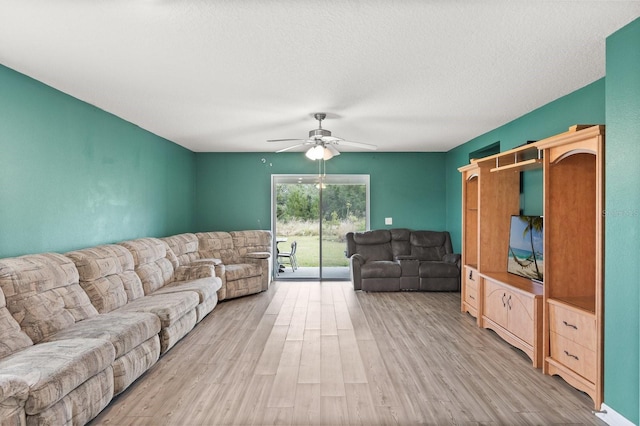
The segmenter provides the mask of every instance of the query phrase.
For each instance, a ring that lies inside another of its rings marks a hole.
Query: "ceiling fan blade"
[[[333,155],[334,156],[340,155],[340,151],[331,144],[327,144],[326,143],[325,148],[329,150]]]
[[[377,150],[377,146],[375,145],[365,143],[350,141],[345,140],[341,140],[336,142],[335,143],[339,145],[351,146],[370,150]]]
[[[276,151],[274,152],[279,153],[289,151],[297,148],[309,145],[311,144],[307,141],[302,143],[301,143],[290,146]]]
[[[298,138],[294,139],[283,139],[267,140],[267,142],[289,142],[298,141],[300,142],[307,141],[307,139],[303,139]]]

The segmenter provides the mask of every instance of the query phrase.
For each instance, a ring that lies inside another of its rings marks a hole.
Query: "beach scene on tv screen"
[[[543,281],[544,258],[543,253],[543,218],[539,216],[511,216],[511,222],[508,261],[508,272],[539,281]]]

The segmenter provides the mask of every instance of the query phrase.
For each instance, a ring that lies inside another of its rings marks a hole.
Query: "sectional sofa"
[[[172,239],[195,242],[193,253],[200,252],[197,238],[184,234],[166,239],[145,238],[83,249],[63,254],[47,253],[0,259],[0,425],[82,425],[94,418],[113,398],[135,381],[209,313],[216,307],[225,281],[215,273],[227,266],[218,258],[177,256],[165,240]],[[238,250],[235,259],[259,259],[262,266],[266,260],[267,270],[252,271],[245,283],[232,284],[256,292],[267,288],[251,286],[257,279],[269,285],[270,232],[266,231],[237,231],[229,250]],[[261,248],[259,253],[253,254],[246,247]],[[261,246],[255,242],[268,242]]]

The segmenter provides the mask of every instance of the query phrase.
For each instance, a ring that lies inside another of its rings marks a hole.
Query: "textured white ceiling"
[[[605,76],[605,37],[640,15],[640,1],[459,1],[325,0],[0,0],[0,63],[105,110],[194,151],[274,151],[288,144],[266,144],[265,139],[304,138],[316,125],[312,112],[330,113],[323,125],[337,137],[378,145],[381,151],[445,151]]]

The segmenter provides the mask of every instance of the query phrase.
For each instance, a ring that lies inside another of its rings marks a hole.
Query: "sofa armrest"
[[[408,255],[400,255],[395,257],[395,261],[399,263],[401,268],[403,278],[404,277],[417,277],[419,274],[419,269],[420,261],[415,257]]]
[[[15,424],[17,425],[26,424],[25,403],[29,393],[29,387],[26,381],[19,377],[12,374],[8,374],[0,373],[0,424]]]
[[[461,255],[456,253],[451,253],[449,254],[445,254],[442,259],[442,261],[450,263],[454,263],[458,266],[459,270],[461,266],[460,264],[461,260]]]
[[[181,266],[176,268],[174,276],[174,281],[185,281],[212,277],[216,277],[215,265],[209,264],[195,264],[193,265],[185,266]]]
[[[262,291],[267,290],[269,286],[271,278],[271,254],[266,251],[262,252],[249,252],[240,258],[249,263],[254,264],[260,266],[261,270],[262,284]]]
[[[394,260],[398,261],[409,260],[418,260],[415,256],[409,255],[399,255],[395,256]]]
[[[268,252],[248,252],[250,253],[246,253],[245,257],[252,259],[269,259],[271,256],[272,255]]]
[[[354,286],[354,290],[361,290],[361,267],[366,263],[366,259],[361,255],[356,253],[349,257],[350,273],[350,277],[352,282]]]

